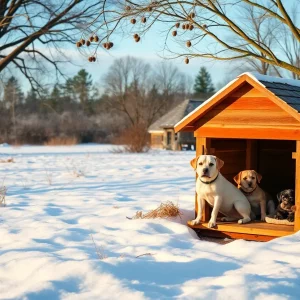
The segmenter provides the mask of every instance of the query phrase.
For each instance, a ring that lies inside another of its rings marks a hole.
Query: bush
[[[43,144],[49,146],[66,145],[73,145],[78,144],[78,139],[75,137],[55,137],[51,138],[46,142]]]
[[[73,112],[69,111],[61,114],[51,113],[40,115],[36,114],[26,115],[20,115],[17,117],[15,127],[12,123],[9,118],[4,118],[0,119],[0,143],[19,144],[35,144],[58,145],[71,145],[75,143],[87,143],[91,142],[106,143],[111,142],[114,137],[119,135],[121,130],[127,125],[124,119],[115,114],[106,113],[90,116],[87,115],[82,112]]]
[[[134,126],[132,126],[123,131],[115,140],[114,138],[114,144],[123,145],[123,151],[125,152],[136,153],[148,152],[150,148],[149,145],[149,135],[146,127],[140,124]]]

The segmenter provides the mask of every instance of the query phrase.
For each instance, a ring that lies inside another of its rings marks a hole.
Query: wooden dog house
[[[277,237],[288,235],[300,230],[300,96],[300,81],[277,78],[263,75],[254,75],[250,73],[244,73],[231,82],[175,125],[175,131],[192,131],[196,139],[196,155],[202,154],[203,149],[207,149],[207,153],[215,155],[226,162],[220,172],[233,183],[233,177],[243,169],[256,169],[263,177],[260,186],[271,194],[276,200],[276,194],[282,190],[290,188],[295,189],[296,197],[296,208],[294,225],[286,225],[270,224],[259,221],[253,221],[247,224],[240,225],[235,222],[218,222],[216,228],[209,229],[207,225],[210,215],[210,207],[206,204],[203,214],[201,224],[189,227],[200,230],[201,235],[249,239],[254,240],[267,241]]]

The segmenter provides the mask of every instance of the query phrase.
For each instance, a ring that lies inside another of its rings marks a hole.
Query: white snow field
[[[6,207],[0,207],[0,299],[131,299],[221,299],[256,300],[300,299],[300,233],[265,243],[250,242],[239,240],[223,245],[199,240],[194,232],[184,224],[194,216],[194,172],[189,164],[196,152],[152,151],[146,154],[115,154],[110,152],[113,146],[95,145],[64,147],[25,146],[17,148],[3,145],[0,149],[0,159],[14,158],[15,163],[0,163],[0,184],[7,186]],[[139,210],[148,211],[169,200],[178,203],[184,215],[182,219],[170,220],[159,219],[147,220],[128,220]],[[96,252],[92,237],[98,248]]]

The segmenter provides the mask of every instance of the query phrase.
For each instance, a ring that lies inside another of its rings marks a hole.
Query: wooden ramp
[[[192,225],[188,221],[188,226],[200,232],[200,235],[206,236],[219,237],[225,238],[225,237],[237,239],[253,240],[258,241],[268,241],[278,237],[289,235],[294,233],[294,226],[285,225],[271,224],[259,221],[253,221],[246,224],[238,224],[235,222],[217,222],[216,228],[208,228],[208,223],[203,223],[196,225]]]

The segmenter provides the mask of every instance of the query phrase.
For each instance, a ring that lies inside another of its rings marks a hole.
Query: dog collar
[[[241,190],[245,195],[250,196],[251,196],[254,191],[256,190],[257,186],[250,192],[248,192],[244,191],[241,187]]]
[[[209,182],[205,182],[200,179],[202,178],[199,178],[200,181],[205,184],[210,184],[214,182],[214,180],[215,182],[219,175],[219,172],[216,177],[216,178]]]

